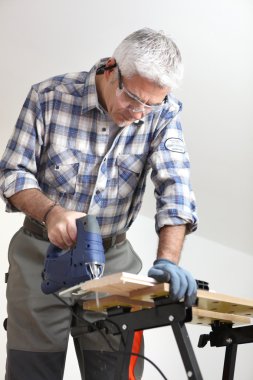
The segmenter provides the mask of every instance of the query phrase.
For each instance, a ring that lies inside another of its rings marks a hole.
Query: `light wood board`
[[[102,297],[104,298],[99,298],[99,302],[97,305],[97,301],[96,299],[84,301],[83,305],[86,310],[107,311],[109,308],[121,306],[124,307],[130,307],[131,311],[135,311],[154,307],[154,305],[153,301],[149,302],[137,300],[129,299],[131,298],[127,297],[116,295],[111,295],[113,296]]]
[[[103,278],[88,281],[80,285],[81,290],[85,293],[90,291],[104,293],[108,293],[114,295],[120,295],[129,296],[131,291],[135,290],[140,289],[151,287],[157,284],[155,280],[149,277],[123,272],[118,273],[102,277]]]
[[[206,310],[224,313],[234,314],[247,316],[253,318],[253,300],[249,299],[245,299],[219,293],[202,290],[198,290],[197,295],[198,300],[197,307],[201,309]],[[140,300],[148,302],[152,299],[159,296],[165,296],[169,294],[169,284],[165,283],[157,284],[151,289],[138,289],[131,292],[130,297],[135,300]]]
[[[193,307],[192,310],[192,319],[191,324],[208,325],[216,321],[219,321],[227,323],[231,323],[235,325],[247,325],[252,323],[251,318],[244,316],[240,315],[223,313],[206,310],[198,309],[200,308]]]
[[[150,277],[122,272],[102,277],[101,279],[88,281],[80,285],[80,289],[79,294],[82,294],[85,299],[85,294],[98,293],[109,295],[99,299],[99,307],[95,300],[90,300],[84,301],[83,305],[84,309],[91,310],[106,310],[111,307],[122,306],[132,307],[131,311],[135,311],[147,308],[154,307],[153,299],[156,297],[169,295],[169,283],[158,283]],[[193,306],[193,318],[191,323],[208,325],[217,320],[228,322],[235,324],[251,324],[253,315],[253,300],[240,298],[208,291],[198,290],[197,294],[198,300],[197,306]]]

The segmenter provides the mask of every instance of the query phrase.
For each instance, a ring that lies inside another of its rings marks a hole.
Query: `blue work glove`
[[[189,307],[193,305],[196,301],[197,285],[196,281],[189,272],[183,269],[174,263],[169,260],[165,259],[156,259],[153,266],[148,272],[148,276],[153,278],[159,282],[166,282],[170,283],[169,299],[173,302],[179,301],[180,299],[184,298],[185,305]]]

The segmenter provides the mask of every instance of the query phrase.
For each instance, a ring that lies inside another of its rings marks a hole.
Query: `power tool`
[[[91,279],[100,278],[103,274],[105,262],[104,248],[100,231],[99,225],[95,216],[87,215],[76,220],[77,232],[77,240],[75,246],[66,251],[65,251],[50,243],[45,261],[44,268],[42,275],[43,280],[41,286],[43,293],[48,294],[56,292],[63,288],[67,288],[73,286]]]

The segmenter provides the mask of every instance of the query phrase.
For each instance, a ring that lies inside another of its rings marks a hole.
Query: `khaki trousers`
[[[7,309],[8,313],[7,336],[7,347],[6,380],[63,380],[65,361],[70,330],[72,326],[77,326],[81,322],[72,316],[71,309],[62,303],[55,296],[43,294],[40,287],[42,279],[41,275],[49,242],[35,237],[30,233],[21,228],[12,238],[9,248],[9,273],[7,287]],[[80,369],[82,380],[114,380],[114,371],[118,353],[114,353],[96,330],[82,335],[74,339],[75,347]],[[134,273],[138,273],[141,269],[141,260],[134,251],[128,240],[112,246],[106,253],[105,275],[122,271]],[[118,347],[120,336],[107,334],[114,348]],[[143,362],[139,359],[136,368],[136,379],[140,379],[143,368]]]

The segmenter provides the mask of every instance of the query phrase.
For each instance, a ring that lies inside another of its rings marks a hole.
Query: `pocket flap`
[[[138,174],[141,173],[142,170],[144,165],[145,159],[142,155],[130,155],[122,154],[124,155],[119,155],[117,158],[117,165],[120,167],[128,170]]]
[[[73,164],[81,162],[80,161],[80,152],[74,149],[72,149],[68,147],[56,146],[52,145],[49,150],[48,152],[48,156],[51,162],[56,165],[69,165]]]

